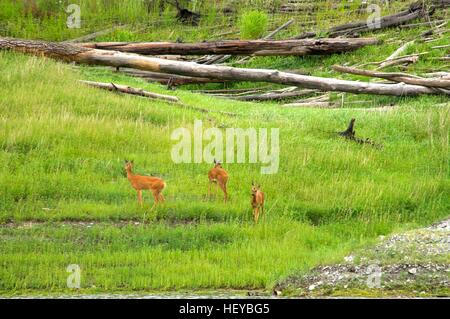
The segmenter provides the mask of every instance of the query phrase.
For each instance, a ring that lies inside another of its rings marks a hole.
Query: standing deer
[[[214,159],[214,166],[208,173],[209,184],[208,193],[209,197],[211,197],[211,184],[213,183],[217,183],[217,185],[221,188],[224,193],[224,201],[226,202],[228,197],[227,193],[227,189],[226,187],[228,179],[228,173],[223,169],[221,164],[220,161],[216,161],[216,159]]]
[[[154,197],[154,203],[152,209],[160,202],[164,202],[164,197],[161,192],[165,188],[166,184],[161,178],[155,177],[136,175],[132,172],[134,162],[132,161],[125,160],[125,164],[124,168],[127,174],[127,177],[130,182],[132,187],[137,191],[138,202],[141,206],[143,205],[142,194],[142,190],[150,190]]]
[[[259,212],[261,208],[261,216],[264,212],[264,193],[260,190],[260,186],[259,185],[255,185],[253,181],[251,190],[252,196],[251,204],[253,209],[253,215],[255,223],[257,223],[259,218]]]

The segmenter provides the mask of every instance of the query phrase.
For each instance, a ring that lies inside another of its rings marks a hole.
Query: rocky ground
[[[393,235],[386,238],[381,236],[378,243],[367,249],[361,250],[344,258],[343,262],[339,264],[319,266],[307,273],[290,276],[275,286],[275,294],[280,295],[315,296],[389,296],[426,297],[431,296],[450,297],[450,218],[428,227]]]

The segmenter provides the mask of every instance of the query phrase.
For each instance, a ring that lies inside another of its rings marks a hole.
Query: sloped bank
[[[362,250],[346,257],[343,263],[331,265],[324,265],[316,267],[308,273],[295,274],[284,279],[275,285],[274,292],[279,295],[300,296],[362,296],[423,297],[427,296],[444,297],[450,297],[450,218],[432,226],[394,235],[387,238],[380,237],[379,243],[367,249]]]

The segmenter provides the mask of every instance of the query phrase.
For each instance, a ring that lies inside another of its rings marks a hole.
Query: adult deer
[[[154,197],[154,203],[152,209],[160,202],[164,202],[164,197],[161,192],[165,188],[166,184],[161,178],[148,176],[136,175],[132,172],[134,162],[132,161],[125,160],[124,168],[127,174],[127,177],[130,182],[132,187],[137,191],[138,202],[141,206],[143,205],[142,194],[142,190],[150,190]]]
[[[261,216],[264,212],[264,194],[261,190],[259,185],[254,184],[254,182],[252,182],[252,186],[251,190],[252,196],[251,204],[253,209],[253,215],[255,223],[257,223],[259,218],[260,208],[261,210]]]
[[[216,183],[222,190],[224,194],[224,201],[226,202],[228,198],[227,189],[228,173],[223,169],[220,161],[216,161],[216,159],[214,159],[214,166],[208,173],[209,184],[208,193],[209,197],[211,197],[211,185],[212,183]]]

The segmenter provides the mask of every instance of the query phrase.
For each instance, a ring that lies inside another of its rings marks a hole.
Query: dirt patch
[[[357,252],[344,258],[344,262],[332,265],[319,266],[306,273],[293,275],[279,282],[275,287],[275,293],[304,296],[331,295],[344,295],[357,291],[362,294],[377,296],[392,292],[397,292],[411,296],[450,296],[450,218],[428,227],[393,235],[386,238],[381,236],[378,244]]]

